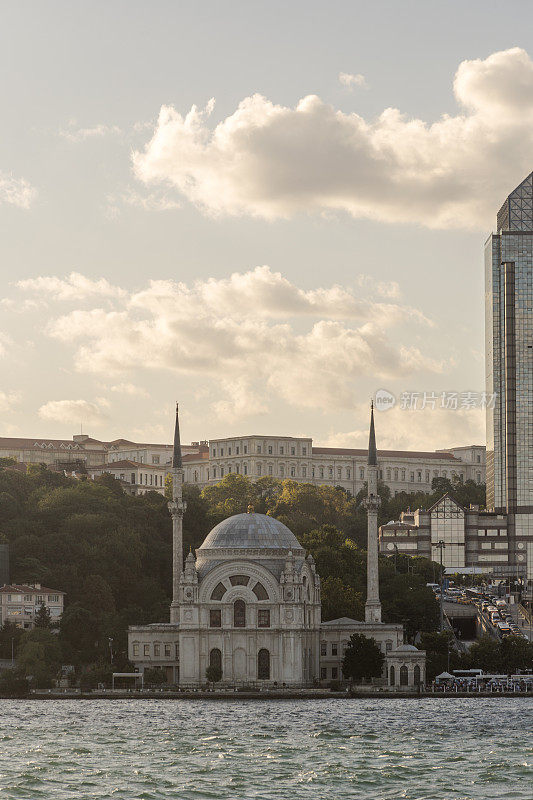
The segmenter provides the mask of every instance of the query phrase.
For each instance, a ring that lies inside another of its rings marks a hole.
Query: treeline
[[[140,497],[125,495],[117,481],[107,474],[94,481],[78,481],[33,465],[27,475],[7,468],[0,469],[0,536],[9,540],[12,583],[39,583],[66,592],[66,605],[58,638],[60,662],[81,666],[109,661],[112,653],[116,665],[126,664],[126,633],[128,625],[167,620],[171,594],[171,523],[164,497],[152,491]],[[257,512],[271,514],[286,523],[315,559],[323,584],[323,619],[345,616],[362,619],[366,587],[366,515],[359,502],[340,487],[315,486],[265,478],[253,483],[243,476],[230,475],[218,484],[201,490],[193,486],[184,486],[187,509],[184,519],[184,551],[197,548],[214,525],[228,516],[245,511],[251,503]],[[399,554],[396,559],[381,558],[380,569],[384,619],[405,624],[410,639],[420,630],[432,631],[437,625],[438,610],[432,593],[424,585],[435,578],[436,565],[424,559],[411,559]],[[386,486],[380,485],[383,522],[397,515],[398,498],[391,498]],[[11,657],[12,631],[0,632],[0,658]],[[422,503],[427,507],[437,496],[425,495]],[[414,507],[408,496],[400,505]]]

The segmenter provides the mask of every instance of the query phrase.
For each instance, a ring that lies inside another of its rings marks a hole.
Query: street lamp
[[[113,638],[109,637],[108,640],[109,644],[110,656],[110,662],[112,665],[113,661]]]
[[[444,629],[444,623],[443,600],[443,550],[445,547],[445,543],[442,539],[432,546],[440,550],[440,631],[442,632]]]

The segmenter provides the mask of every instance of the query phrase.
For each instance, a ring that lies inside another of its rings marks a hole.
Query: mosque
[[[365,502],[368,518],[368,560],[367,597],[364,622],[345,618],[322,622],[320,578],[311,555],[307,555],[290,529],[275,518],[256,513],[251,506],[246,513],[233,516],[215,526],[198,549],[183,561],[183,517],[186,505],[182,496],[183,473],[177,408],[172,468],[173,494],[169,507],[173,525],[173,598],[170,610],[170,622],[130,627],[128,633],[129,658],[139,672],[155,668],[163,669],[167,681],[184,688],[206,684],[206,671],[209,666],[220,668],[222,675],[221,685],[313,687],[343,679],[342,659],[352,633],[361,633],[375,640],[386,657],[382,683],[394,687],[408,688],[425,682],[425,653],[410,645],[403,644],[403,628],[400,624],[382,623],[379,597],[377,516],[379,507],[377,488],[378,464],[372,408],[368,456],[368,495]]]

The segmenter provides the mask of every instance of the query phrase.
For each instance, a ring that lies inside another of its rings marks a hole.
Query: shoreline
[[[243,700],[300,700],[377,699],[381,700],[400,699],[414,699],[495,698],[533,698],[533,692],[448,692],[444,693],[422,692],[331,692],[327,693],[309,692],[302,693],[290,692],[238,692],[234,693],[216,692],[145,692],[141,693],[127,692],[75,692],[42,692],[16,696],[0,695],[0,700],[125,700],[198,700],[229,701],[233,702]]]

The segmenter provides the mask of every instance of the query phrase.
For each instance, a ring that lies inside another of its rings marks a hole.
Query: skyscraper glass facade
[[[507,198],[497,216],[497,232],[488,238],[485,251],[486,286],[486,393],[497,395],[494,404],[487,410],[487,507],[509,513],[509,562],[518,563],[526,559],[528,537],[533,536],[533,213],[533,174],[530,174]]]

